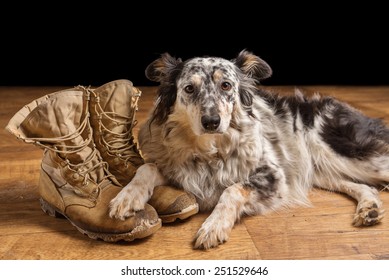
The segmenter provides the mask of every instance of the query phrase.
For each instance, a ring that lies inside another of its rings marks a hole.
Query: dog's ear
[[[180,58],[177,59],[173,57],[169,54],[167,53],[163,53],[159,59],[157,59],[148,65],[145,71],[145,73],[146,77],[152,81],[158,82],[162,82],[163,81],[168,77],[169,77],[171,72],[173,72],[182,61]]]
[[[272,74],[272,70],[270,66],[263,60],[261,58],[246,50],[242,50],[239,54],[233,61],[242,71],[243,73],[259,82],[260,81],[264,79],[269,78]]]

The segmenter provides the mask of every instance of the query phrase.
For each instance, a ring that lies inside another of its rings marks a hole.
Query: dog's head
[[[217,57],[197,57],[184,61],[175,58],[166,53],[146,67],[146,75],[149,79],[160,83],[157,104],[153,116],[153,120],[162,123],[168,118],[169,114],[182,114],[183,121],[189,121],[193,131],[197,136],[207,133],[224,133],[230,125],[232,115],[236,106],[241,106],[250,116],[254,89],[257,83],[273,74],[270,66],[260,58],[250,52],[242,50],[235,59],[229,60]]]

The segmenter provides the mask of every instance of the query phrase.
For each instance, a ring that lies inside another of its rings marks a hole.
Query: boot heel
[[[63,218],[64,216],[60,213],[52,206],[42,198],[39,199],[41,207],[41,208],[47,215],[58,218]]]

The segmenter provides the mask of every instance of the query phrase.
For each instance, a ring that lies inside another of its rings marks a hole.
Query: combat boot
[[[52,93],[35,100],[18,111],[9,122],[6,129],[15,136],[27,143],[35,144],[45,150],[41,165],[39,185],[40,200],[43,211],[52,216],[63,215],[82,233],[94,239],[101,239],[108,242],[115,242],[121,240],[130,241],[151,235],[161,227],[161,222],[155,209],[147,203],[144,210],[135,213],[135,215],[125,220],[113,219],[109,217],[109,202],[119,193],[122,188],[115,178],[108,170],[108,165],[102,158],[93,141],[93,132],[90,124],[89,103],[89,92],[83,90],[71,89]]]
[[[141,91],[133,85],[131,81],[123,79],[109,82],[95,89],[88,89],[91,93],[90,111],[95,143],[103,158],[109,165],[109,170],[118,180],[122,186],[127,185],[134,176],[138,167],[144,163],[142,156],[134,140],[133,129],[137,122],[135,118],[137,109],[138,100],[141,95]],[[193,194],[187,193],[182,190],[169,186],[156,186],[154,190],[153,194],[149,202],[156,210],[164,223],[172,222],[178,219],[185,219],[197,213],[198,211],[198,205]]]

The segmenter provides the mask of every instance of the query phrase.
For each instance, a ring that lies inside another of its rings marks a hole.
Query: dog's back
[[[296,184],[303,185],[305,184],[328,188],[342,180],[350,180],[380,187],[385,186],[389,180],[389,129],[381,119],[374,119],[366,116],[356,109],[343,102],[328,96],[321,97],[318,93],[309,99],[298,90],[294,96],[283,96],[260,89],[257,93],[258,105],[258,116],[263,110],[263,100],[271,109],[270,115],[265,115],[261,121],[268,126],[264,131],[270,131],[268,138],[272,139],[273,145],[278,151],[278,157],[287,172],[291,174],[289,178],[297,179]]]

